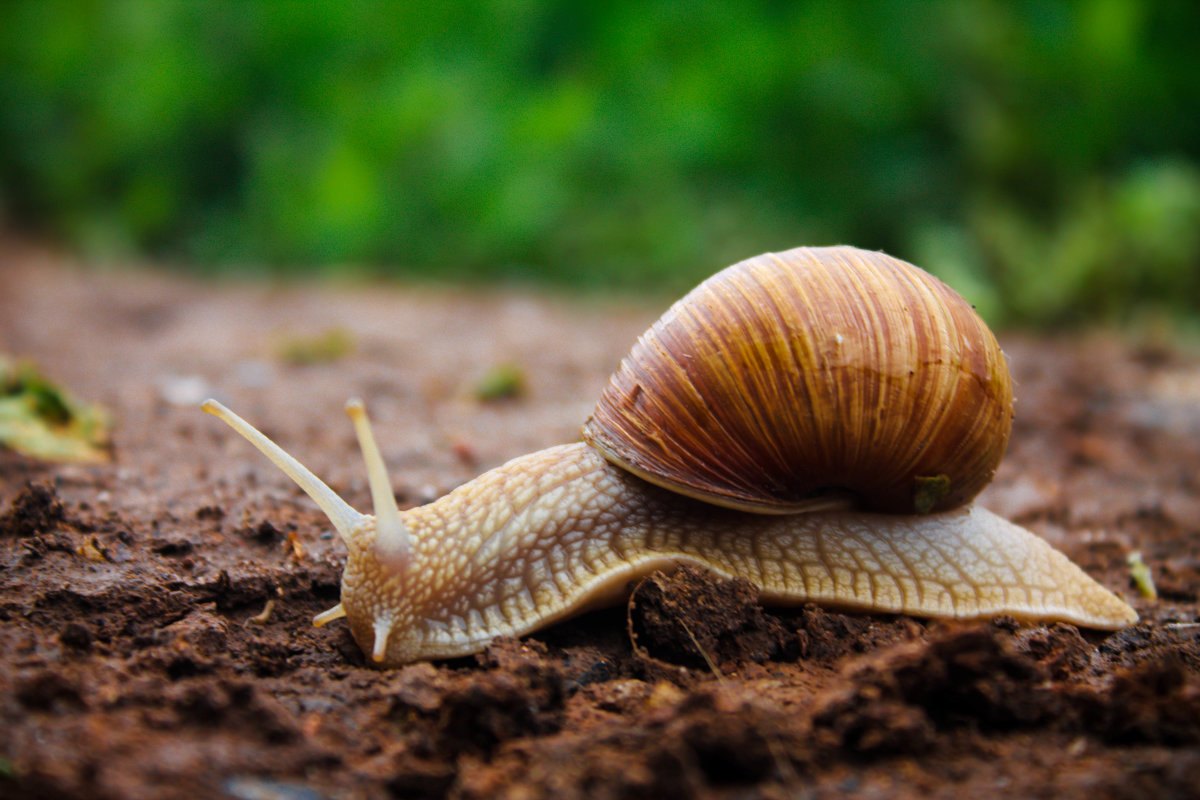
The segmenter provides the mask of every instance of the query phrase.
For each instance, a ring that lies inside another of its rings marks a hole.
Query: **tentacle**
[[[362,401],[356,398],[349,401],[345,408],[354,426],[364,460],[375,512],[375,534],[374,547],[382,559],[393,561],[404,558],[411,552],[411,536],[400,515],[382,457],[372,432]]]
[[[313,622],[314,627],[321,627],[335,620],[340,619],[346,616],[346,612],[342,604],[338,603],[337,605],[320,613],[314,617]]]
[[[273,462],[310,496],[327,516],[348,546],[353,546],[356,529],[370,518],[355,510],[307,468],[247,422],[216,400],[208,399],[200,406],[204,411],[218,417],[251,443]]]

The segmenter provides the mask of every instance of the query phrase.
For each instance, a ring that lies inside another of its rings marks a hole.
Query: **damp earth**
[[[223,400],[291,452],[357,508],[370,508],[364,472],[343,404],[352,395],[366,400],[401,504],[418,505],[517,455],[575,438],[610,370],[663,306],[565,297],[514,289],[484,293],[425,286],[210,284],[139,268],[87,270],[40,250],[9,245],[0,256],[0,351],[25,359],[79,398],[105,405],[115,421],[111,462],[52,465],[0,449],[0,796],[8,798],[525,798],[1195,797],[1200,788],[1200,354],[1164,329],[1060,335],[1002,334],[1017,384],[1017,416],[1008,455],[980,502],[1043,536],[1138,610],[1141,622],[1117,633],[999,619],[969,624],[758,605],[753,585],[686,569],[631,585],[630,601],[521,638],[499,640],[478,656],[381,671],[368,668],[342,621],[315,630],[311,617],[337,602],[344,549],[313,504],[256,451],[197,406],[209,394]],[[1133,580],[1129,557],[1138,553],[1158,595]]]

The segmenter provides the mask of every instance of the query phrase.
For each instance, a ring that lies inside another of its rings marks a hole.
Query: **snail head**
[[[359,513],[313,473],[258,430],[219,402],[209,399],[201,406],[205,412],[215,415],[256,447],[308,494],[327,516],[346,545],[349,553],[343,580],[343,589],[366,583],[374,584],[372,592],[343,592],[343,596],[390,598],[391,602],[373,602],[371,608],[346,609],[342,603],[314,617],[314,624],[318,626],[349,615],[353,634],[375,662],[384,661],[392,631],[408,629],[413,620],[398,619],[398,610],[411,605],[404,602],[409,577],[414,571],[414,538],[403,520],[390,486],[385,466],[361,400],[351,399],[345,408],[354,426],[364,458],[375,515]]]

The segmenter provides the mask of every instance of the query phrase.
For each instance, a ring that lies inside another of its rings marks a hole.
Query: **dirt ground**
[[[1018,381],[1017,419],[1008,455],[982,503],[1042,535],[1137,608],[1143,622],[1117,634],[997,620],[973,625],[757,606],[749,584],[723,584],[695,571],[647,579],[630,606],[592,613],[520,640],[501,640],[479,657],[385,671],[369,669],[342,621],[314,630],[311,616],[337,602],[344,549],[316,507],[262,456],[196,405],[211,393],[256,424],[359,508],[370,508],[364,472],[342,403],[353,395],[366,400],[400,501],[419,504],[516,455],[575,438],[610,370],[662,307],[533,295],[354,286],[203,284],[150,271],[84,270],[35,248],[0,246],[0,351],[34,360],[46,375],[115,415],[114,460],[99,465],[50,465],[0,450],[0,796],[8,798],[566,798],[1115,797],[1200,797],[1200,355],[1167,336],[1001,337]],[[527,390],[515,400],[480,401],[474,389],[495,367],[517,365]],[[284,355],[297,343],[332,334],[353,345],[343,357],[303,364]],[[1160,596],[1152,601],[1135,591],[1126,559],[1135,550],[1149,566]]]

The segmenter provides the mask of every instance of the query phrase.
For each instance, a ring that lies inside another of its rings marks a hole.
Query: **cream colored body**
[[[977,506],[920,517],[833,511],[768,517],[715,507],[656,488],[609,465],[586,444],[555,447],[515,459],[430,504],[401,514],[413,537],[412,561],[402,575],[381,568],[368,543],[351,555],[344,574],[342,605],[363,652],[373,652],[376,620],[389,618],[391,632],[381,665],[393,666],[421,659],[477,653],[498,635],[522,635],[579,611],[620,600],[632,579],[685,561],[700,564],[724,576],[745,578],[758,585],[764,602],[783,604],[813,602],[847,609],[966,619],[1007,614],[1024,620],[1060,620],[1098,628],[1118,628],[1137,619],[1128,606],[1037,536]]]
[[[318,626],[345,616],[360,647],[378,666],[389,667],[424,659],[476,653],[498,636],[524,634],[580,611],[619,600],[636,577],[684,562],[701,564],[724,576],[745,578],[759,586],[763,601],[784,604],[814,602],[847,609],[966,619],[1006,614],[1025,620],[1062,620],[1090,627],[1116,629],[1137,621],[1134,610],[1037,536],[977,506],[929,515],[890,515],[844,510],[766,516],[715,506],[656,487],[609,464],[584,443],[554,447],[510,461],[426,506],[399,513],[361,403],[347,404],[363,451],[377,516],[357,513],[301,464],[231,411],[211,399],[203,405],[245,437],[302,487],[327,514],[349,549],[340,603],[313,620]]]

